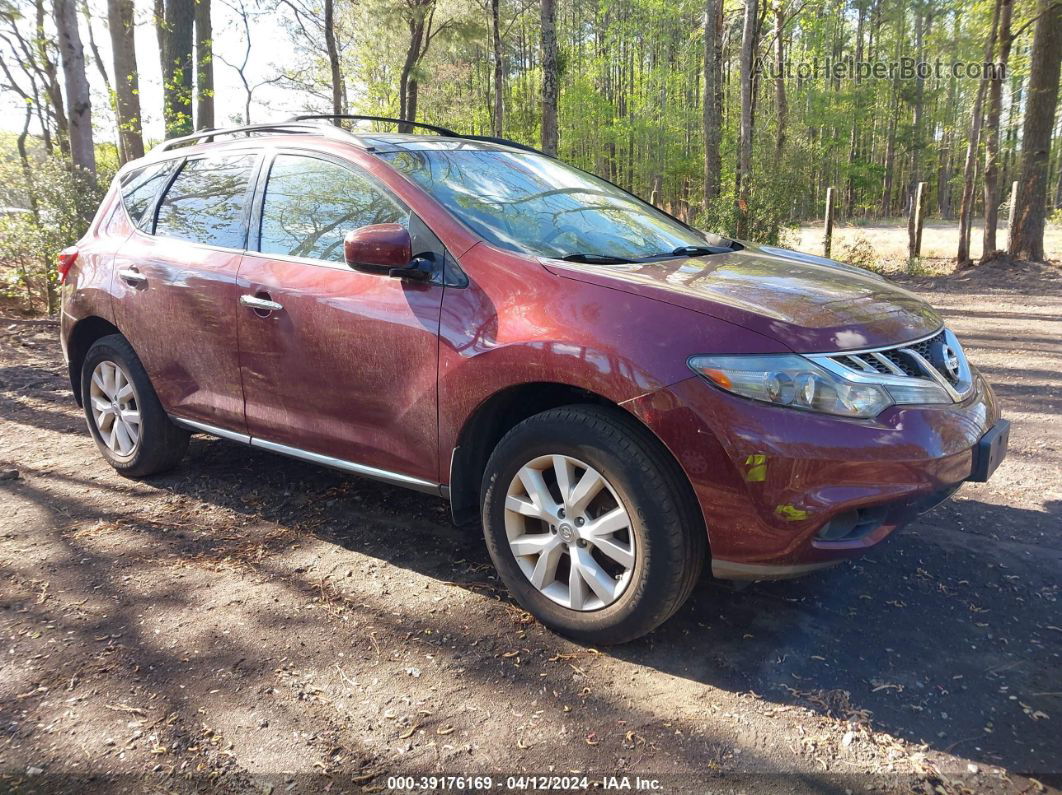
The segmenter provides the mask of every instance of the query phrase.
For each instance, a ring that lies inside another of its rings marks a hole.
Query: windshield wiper
[[[682,246],[677,248],[670,252],[670,256],[690,256],[692,257],[731,252],[733,249],[727,246],[707,246],[691,245],[689,246]]]
[[[601,255],[589,253],[574,253],[559,258],[564,261],[577,263],[594,264],[631,264],[633,260],[607,255]]]

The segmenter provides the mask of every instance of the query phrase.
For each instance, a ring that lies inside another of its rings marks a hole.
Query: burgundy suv
[[[516,599],[546,625],[588,643],[621,642],[643,635],[671,616],[685,601],[707,561],[716,578],[763,579],[800,575],[860,554],[969,480],[986,480],[1005,453],[1008,427],[986,382],[968,363],[959,342],[929,305],[876,275],[826,259],[704,235],[602,179],[512,142],[456,135],[352,133],[314,119],[203,133],[168,142],[121,170],[84,239],[62,253],[62,339],[73,389],[101,453],[116,470],[131,477],[150,476],[179,463],[191,432],[201,432],[448,498],[457,522],[481,521],[492,561]]]

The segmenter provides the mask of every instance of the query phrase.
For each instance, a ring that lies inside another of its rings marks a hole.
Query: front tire
[[[128,477],[138,478],[152,475],[171,469],[181,460],[187,448],[190,434],[172,423],[162,407],[139,358],[123,336],[115,334],[100,338],[90,348],[83,363],[81,377],[81,391],[88,428],[102,455],[115,470]]]
[[[486,544],[500,576],[520,604],[548,627],[590,645],[622,643],[644,635],[668,619],[686,601],[703,568],[706,552],[706,534],[683,473],[655,438],[637,422],[616,409],[590,405],[564,407],[543,412],[518,424],[501,440],[491,456],[484,475],[482,513]]]

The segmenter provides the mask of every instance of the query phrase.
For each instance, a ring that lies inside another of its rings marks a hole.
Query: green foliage
[[[102,180],[98,181],[83,172],[73,173],[68,163],[57,157],[42,156],[33,160],[28,174],[19,159],[12,157],[0,161],[0,204],[7,208],[21,208],[22,212],[7,211],[0,215],[0,287],[5,294],[18,300],[28,311],[57,311],[57,292],[56,255],[82,237],[104,194],[115,164],[105,159],[100,163]]]
[[[725,234],[735,227],[734,181],[740,100],[739,62],[742,3],[724,2],[722,50],[721,196],[707,207],[703,194],[703,0],[558,0],[560,157],[630,190],[673,213]],[[788,224],[820,216],[826,187],[836,188],[838,217],[850,222],[880,213],[887,172],[891,177],[890,210],[902,214],[913,169],[930,182],[935,203],[939,163],[949,161],[951,206],[956,209],[969,111],[979,80],[932,76],[917,90],[915,80],[831,78],[825,75],[784,78],[787,114],[781,122],[773,77],[766,71],[757,77],[748,236],[775,242]],[[923,9],[932,12],[922,52],[927,63],[979,62],[993,6],[982,0],[960,11],[948,0],[873,4],[865,0],[802,3],[785,0],[765,5],[756,55],[769,64],[773,59],[775,13],[783,9],[785,62],[792,67],[854,58],[859,46],[866,62],[916,57],[914,27]],[[493,113],[493,59],[489,4],[484,0],[436,0],[433,23],[440,31],[415,73],[419,83],[418,118],[474,133],[490,133]],[[383,0],[337,8],[337,27],[352,43],[344,60],[352,111],[392,115],[398,111],[398,78],[408,44],[408,28],[401,22],[404,6]],[[501,0],[505,117],[503,135],[536,146],[540,137],[541,81],[539,4]],[[1012,163],[1019,139],[1002,133],[1004,163]],[[1011,74],[1021,74],[1027,58],[1019,48],[1012,54]],[[326,77],[327,67],[318,51],[312,73]],[[1015,7],[1015,26],[1029,15],[1030,7]],[[921,102],[921,123],[915,127],[915,106]]]
[[[853,265],[875,272],[880,273],[885,269],[874,248],[867,238],[859,234],[852,242],[843,247],[837,259],[842,262]]]

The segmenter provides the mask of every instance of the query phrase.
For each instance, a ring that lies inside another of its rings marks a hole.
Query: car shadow
[[[1044,513],[964,499],[942,505],[862,559],[799,580],[753,584],[739,590],[705,577],[685,607],[670,621],[642,640],[604,650],[613,657],[713,687],[755,695],[782,705],[799,705],[839,719],[866,720],[878,730],[985,763],[1042,776],[1058,771],[1057,749],[1061,747],[1062,649],[1057,603],[1062,550],[1056,531],[1062,518],[1062,502],[1052,501]],[[444,500],[339,473],[224,441],[197,437],[182,468],[149,481],[151,485],[272,524],[297,526],[330,543],[487,596],[512,601],[495,576],[478,529],[454,527]],[[1033,530],[1044,540],[1027,544]]]
[[[932,747],[1017,771],[1048,773],[1059,769],[1062,635],[1057,609],[1062,501],[1049,501],[1045,511],[1026,510],[970,499],[946,502],[864,558],[801,580],[754,584],[738,590],[705,577],[686,606],[671,621],[644,639],[607,650],[611,656],[709,686],[755,694],[780,704],[804,706],[837,718],[868,719],[876,728]],[[445,500],[362,479],[223,441],[196,437],[182,467],[147,483],[259,521],[297,527],[338,546],[507,602],[512,600],[495,577],[478,529],[454,527]],[[62,378],[47,367],[2,368],[5,397],[0,419],[64,433],[84,433],[82,422],[68,402],[56,412],[18,400],[22,393],[69,401]],[[178,554],[206,557],[225,541],[183,540]],[[52,470],[49,478],[72,478]]]

